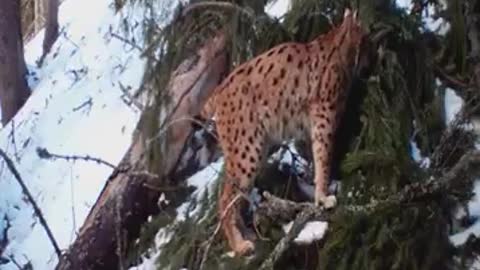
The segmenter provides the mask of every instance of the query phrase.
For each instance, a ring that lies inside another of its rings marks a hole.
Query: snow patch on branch
[[[445,117],[446,125],[448,125],[452,123],[455,119],[457,115],[461,110],[464,104],[464,102],[462,98],[457,95],[453,89],[449,88],[447,88],[445,92],[445,101],[444,99],[445,107]]]
[[[325,235],[328,228],[328,224],[327,222],[317,221],[312,221],[307,223],[306,222],[305,226],[299,234],[295,239],[294,241],[297,245],[298,244],[304,245],[309,244],[315,241],[321,240]],[[283,226],[283,229],[285,233],[289,232],[293,224],[293,220],[291,222]]]
[[[222,158],[217,161],[209,165],[205,168],[194,175],[187,180],[187,184],[196,188],[194,192],[191,194],[191,198],[177,208],[177,221],[183,221],[187,218],[185,217],[194,215],[198,212],[200,208],[200,204],[197,203],[204,195],[208,191],[210,195],[214,191],[214,187],[219,173],[222,169],[224,162]]]

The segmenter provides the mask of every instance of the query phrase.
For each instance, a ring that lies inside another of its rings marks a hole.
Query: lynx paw
[[[336,197],[333,195],[325,196],[320,195],[315,197],[315,203],[317,206],[322,205],[326,209],[330,209],[335,207],[337,203]]]
[[[243,241],[237,245],[234,251],[236,256],[243,256],[251,254],[254,251],[255,247],[253,242],[248,240],[245,240]]]
[[[330,209],[335,207],[337,203],[336,197],[334,195],[330,195],[326,197],[325,197],[322,202],[323,206],[327,209]]]

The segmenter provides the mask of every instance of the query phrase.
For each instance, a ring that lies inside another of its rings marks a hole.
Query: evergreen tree
[[[144,89],[152,101],[140,121],[145,133],[154,136],[159,128],[157,118],[164,106],[171,106],[164,89],[171,74],[181,61],[206,40],[219,31],[227,32],[229,44],[229,62],[232,68],[279,43],[289,41],[307,42],[341,21],[344,8],[348,5],[358,9],[363,26],[370,30],[370,39],[376,41],[367,44],[364,49],[365,64],[362,74],[353,84],[342,126],[337,135],[333,175],[341,180],[338,207],[328,213],[329,227],[325,240],[306,246],[292,246],[275,263],[275,269],[462,269],[467,266],[474,251],[471,244],[456,248],[449,242],[449,235],[460,228],[453,226],[455,209],[470,200],[472,193],[472,182],[479,168],[457,169],[463,155],[474,148],[475,135],[463,126],[478,112],[478,59],[480,50],[474,35],[480,28],[469,20],[480,13],[480,5],[473,1],[415,1],[412,10],[400,9],[393,0],[379,1],[294,0],[289,12],[280,20],[270,18],[264,10],[269,1],[241,0],[230,2],[191,0],[195,6],[179,6],[173,22],[159,31],[156,26],[154,2],[142,1],[150,9],[149,20],[146,24],[148,66],[144,79]],[[248,259],[223,256],[227,249],[222,237],[212,238],[217,228],[216,192],[208,194],[200,201],[201,212],[184,221],[175,224],[172,218],[164,214],[157,217],[156,225],[166,227],[177,236],[164,246],[158,262],[158,269],[256,269],[264,263],[283,234],[279,223],[274,221],[258,224],[259,233],[270,240],[259,240],[256,257]],[[295,200],[297,191],[289,185],[288,179],[298,177],[293,171],[278,171],[278,165],[268,165],[256,182],[258,186],[286,199]],[[465,101],[465,106],[452,124],[445,126],[443,107],[446,86],[454,89]],[[423,23],[422,16],[438,16],[448,21],[451,28],[444,34],[429,31]],[[151,171],[158,172],[164,146],[152,144],[150,149]],[[423,156],[430,157],[430,166],[423,166],[412,158],[412,141],[418,145]],[[434,7],[435,13],[426,14],[427,7]],[[150,227],[144,231],[144,235],[156,231]],[[117,7],[125,6],[122,0],[116,0]],[[374,40],[379,33],[385,33],[381,39]]]

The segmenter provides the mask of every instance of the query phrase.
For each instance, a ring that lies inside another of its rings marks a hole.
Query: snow
[[[449,88],[447,88],[445,93],[445,97],[444,101],[445,105],[445,117],[446,123],[447,125],[452,123],[452,122],[455,118],[457,114],[461,109],[464,103],[464,101],[457,95],[453,89]]]
[[[139,117],[139,109],[126,104],[120,84],[131,89],[132,93],[138,88],[144,69],[144,60],[140,58],[140,52],[118,39],[112,38],[110,31],[122,36],[121,23],[122,14],[115,15],[109,0],[66,0],[59,9],[60,36],[46,59],[42,68],[38,69],[35,62],[41,54],[43,30],[25,46],[25,58],[30,72],[29,83],[33,91],[32,95],[20,112],[0,133],[0,145],[14,161],[16,166],[42,211],[61,249],[66,249],[74,241],[76,234],[97,197],[112,169],[96,163],[41,160],[36,153],[36,147],[44,147],[53,153],[69,155],[91,155],[117,165],[131,143],[131,136]],[[0,167],[0,218],[7,216],[12,226],[8,231],[9,244],[3,254],[5,258],[13,258],[22,265],[30,261],[34,269],[53,269],[58,262],[52,246],[34,214],[31,205],[26,201],[18,184],[2,161]],[[144,15],[139,10],[134,9],[128,20],[133,24]],[[141,41],[141,28],[130,30],[136,41]],[[1,269],[18,269],[13,263],[1,265]]]
[[[291,4],[290,0],[275,0],[266,6],[266,13],[272,17],[276,18],[281,20],[284,15],[290,8]]]
[[[441,35],[445,35],[450,29],[450,24],[442,18],[434,18],[430,15],[435,14],[435,10],[434,6],[429,4],[424,12],[423,17],[423,21],[426,28],[431,31],[435,32]],[[403,9],[410,10],[412,7],[412,0],[396,0],[397,6]],[[439,1],[438,4],[442,7],[439,9],[445,9],[446,4],[445,1]]]
[[[477,219],[477,221],[469,227],[463,231],[455,234],[449,237],[451,241],[455,246],[458,246],[466,242],[466,241],[471,234],[476,236],[480,236],[480,223]],[[480,217],[480,182],[474,182],[474,190],[475,194],[471,201],[468,204],[468,208],[470,216],[475,217]]]
[[[425,157],[421,155],[420,149],[418,147],[416,142],[412,138],[410,141],[411,155],[415,162],[419,163],[419,164],[421,168],[429,168],[430,164],[431,161],[429,157]]]
[[[455,246],[459,246],[465,243],[470,235],[472,234],[476,236],[479,236],[480,234],[480,224],[479,222],[475,222],[472,226],[469,227],[465,230],[454,235],[450,236],[450,240]]]
[[[397,0],[397,5],[401,8],[408,9],[410,8],[412,3],[411,4],[412,0]]]
[[[142,261],[139,265],[135,266],[129,268],[129,270],[157,270],[158,268],[156,265],[157,258],[159,257],[161,253],[161,249],[164,245],[170,241],[173,236],[173,233],[168,231],[168,228],[161,228],[157,233],[155,237],[155,241],[154,246],[155,244],[156,251],[153,255],[149,256],[143,256]]]
[[[223,158],[211,164],[202,170],[198,172],[187,180],[187,185],[195,187],[195,191],[194,191],[191,196],[193,198],[188,200],[177,208],[177,221],[184,221],[187,215],[192,216],[196,214],[200,208],[199,204],[194,205],[194,209],[191,209],[192,203],[198,202],[200,198],[204,196],[206,191],[208,190],[209,194],[212,194],[215,181],[218,177],[218,175],[222,168],[223,164]]]
[[[457,95],[453,89],[447,88],[445,92],[444,107],[445,105],[445,123],[447,126],[453,123],[457,115],[461,110],[464,104],[463,99]],[[462,231],[450,236],[451,242],[456,246],[464,244],[470,235],[480,236],[480,221],[477,220],[474,224]],[[475,217],[480,217],[480,182],[477,181],[474,185],[473,192],[474,190],[475,195],[472,199],[468,204],[468,209],[470,216]],[[475,123],[463,125],[463,129],[464,128],[468,130],[475,128]],[[479,149],[477,144],[477,149]]]

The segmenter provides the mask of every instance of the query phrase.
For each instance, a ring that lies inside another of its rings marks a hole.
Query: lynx
[[[283,140],[310,136],[314,163],[315,203],[330,209],[336,205],[336,199],[334,195],[327,196],[327,186],[334,133],[338,125],[358,60],[361,42],[365,34],[356,15],[347,9],[342,24],[308,43],[287,43],[281,44],[237,67],[213,92],[202,113],[203,118],[214,115],[220,144],[224,154],[226,177],[219,201],[219,216],[225,236],[236,255],[244,255],[254,250],[253,241],[244,236],[245,225],[240,215],[240,209],[247,202],[243,196],[240,200],[238,194],[249,192],[261,163],[266,157],[269,145]]]

